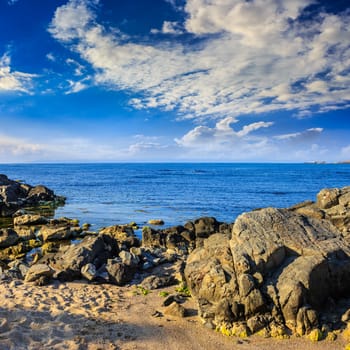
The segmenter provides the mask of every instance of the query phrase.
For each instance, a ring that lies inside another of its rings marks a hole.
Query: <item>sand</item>
[[[203,326],[196,315],[195,302],[190,298],[184,305],[189,313],[189,317],[181,318],[171,317],[163,314],[164,309],[161,305],[165,297],[159,296],[160,291],[174,292],[173,286],[144,295],[137,290],[135,286],[118,287],[111,285],[94,285],[83,282],[65,283],[56,282],[48,286],[40,287],[31,284],[15,281],[10,283],[0,282],[0,350],[15,349],[88,349],[129,350],[133,349],[198,350],[208,349],[219,350],[278,350],[297,350],[336,350],[345,348],[345,341],[340,336],[335,342],[323,341],[315,343],[303,338],[292,338],[287,340],[265,339],[255,336],[244,339],[224,336]],[[156,317],[156,311],[159,311],[162,316]]]

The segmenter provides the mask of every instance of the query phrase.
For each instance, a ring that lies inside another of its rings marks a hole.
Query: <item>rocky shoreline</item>
[[[163,312],[178,317],[190,314],[185,302],[190,295],[195,304],[199,317],[206,328],[214,329],[227,336],[237,336],[241,339],[253,334],[280,339],[303,335],[314,341],[324,340],[333,341],[341,334],[342,339],[350,342],[350,187],[339,189],[324,189],[320,191],[315,202],[307,201],[286,209],[264,208],[240,215],[234,223],[222,223],[211,217],[206,217],[181,225],[163,229],[147,226],[142,227],[142,238],[135,235],[135,223],[111,226],[92,233],[88,224],[80,225],[77,220],[65,218],[50,219],[37,210],[43,207],[54,208],[64,203],[64,198],[56,195],[44,186],[32,186],[8,179],[5,175],[0,175],[0,213],[2,217],[9,217],[9,225],[0,229],[0,267],[1,283],[9,284],[16,283],[42,286],[83,280],[91,285],[134,286],[141,295],[160,288],[175,286],[178,292],[165,296]]]

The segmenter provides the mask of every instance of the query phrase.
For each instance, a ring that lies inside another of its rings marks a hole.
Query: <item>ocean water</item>
[[[219,221],[233,222],[239,214],[257,208],[272,206],[277,207],[287,207],[305,200],[316,200],[316,195],[322,188],[350,186],[350,164],[225,164],[172,163],[142,164],[138,163],[128,164],[102,164],[12,164],[0,165],[0,172],[12,179],[19,179],[33,185],[42,184],[54,190],[56,194],[67,196],[66,205],[56,210],[55,217],[65,216],[79,219],[81,223],[89,222],[95,230],[105,226],[126,223],[133,221],[141,225],[150,219],[162,218],[167,226],[181,224],[202,216],[215,216]]]

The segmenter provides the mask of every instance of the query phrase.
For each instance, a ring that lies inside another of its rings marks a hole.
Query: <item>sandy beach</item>
[[[207,350],[216,349],[267,350],[271,349],[336,350],[345,349],[345,343],[341,336],[334,342],[324,340],[316,343],[304,338],[291,338],[286,340],[266,339],[256,336],[243,339],[235,337],[226,337],[203,326],[196,314],[196,306],[190,297],[184,304],[189,316],[182,318],[164,315],[162,303],[165,297],[159,296],[160,291],[174,293],[175,287],[151,291],[148,295],[144,295],[134,286],[119,287],[107,284],[95,285],[80,281],[72,283],[63,283],[55,282],[47,286],[40,287],[18,281],[0,283],[0,292],[2,299],[0,310],[0,350],[49,349],[87,349],[91,350],[104,349],[137,350],[160,349],[175,350],[180,349]]]

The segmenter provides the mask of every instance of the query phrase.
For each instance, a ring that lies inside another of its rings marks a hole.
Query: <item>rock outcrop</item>
[[[34,186],[8,179],[7,175],[0,174],[0,217],[10,217],[18,210],[22,208],[36,206],[49,203],[55,206],[64,204],[65,199],[64,197],[55,195],[53,191],[42,185]]]
[[[267,208],[240,215],[233,226],[230,240],[219,234],[211,236],[189,256],[185,270],[185,275],[192,293],[198,300],[200,315],[206,323],[214,327],[234,327],[235,322],[251,325],[250,330],[254,332],[270,324],[278,324],[282,327],[286,326],[291,332],[301,334],[307,333],[319,325],[318,314],[329,298],[336,300],[350,292],[350,250],[349,246],[336,227],[328,221],[305,216],[286,209]]]
[[[198,219],[193,222],[188,222],[183,226],[180,225],[160,230],[156,230],[150,227],[144,227],[142,231],[142,245],[145,247],[170,249],[182,254],[188,255],[194,248],[203,244],[204,240],[214,233],[219,232],[226,234],[230,233],[232,225],[218,222],[214,217],[204,217]]]
[[[290,208],[292,210],[304,215],[316,218],[329,220],[332,224],[338,228],[344,237],[350,240],[350,187],[345,187],[341,189],[335,188],[321,190],[317,195],[317,201],[315,202],[309,201],[298,204]]]

